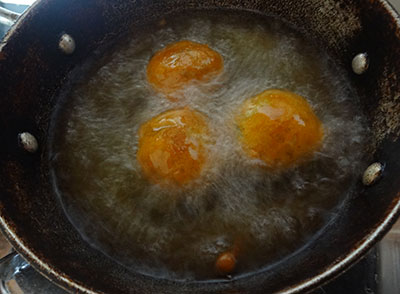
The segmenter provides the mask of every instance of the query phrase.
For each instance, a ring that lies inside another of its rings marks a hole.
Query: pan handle
[[[11,11],[2,7],[0,7],[0,23],[5,25],[7,26],[11,26],[14,24],[21,14]]]
[[[0,294],[41,294],[45,293],[60,294],[67,294],[67,292],[51,283],[50,281],[36,271],[17,253],[14,251],[0,259]]]

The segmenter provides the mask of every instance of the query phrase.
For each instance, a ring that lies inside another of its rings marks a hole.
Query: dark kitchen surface
[[[394,244],[393,238],[389,237],[383,242],[372,250],[365,258],[335,280],[320,288],[310,293],[313,294],[399,294],[400,290],[392,287],[382,287],[382,276],[386,277],[384,272],[395,273],[397,272],[393,269],[398,267],[399,260],[392,260],[397,255],[392,253],[388,255],[386,251],[385,254],[381,254],[382,250],[389,248],[387,244]],[[22,259],[18,256],[8,255],[0,265],[0,278],[4,281],[9,278],[4,274],[8,268],[16,267],[15,275],[11,280],[0,286],[0,293],[21,294],[41,294],[45,293],[52,294],[61,294],[66,292],[54,286],[30,267],[25,265]],[[25,5],[5,4],[0,1],[0,6],[19,12],[23,11],[28,7]],[[10,250],[9,245],[0,239],[0,257],[5,256]],[[381,264],[387,260],[382,261],[381,256],[391,256],[388,258],[392,263],[390,267]],[[5,33],[8,28],[0,24],[0,39]],[[400,7],[400,0],[394,0],[393,3],[396,8]],[[395,275],[391,274],[390,278],[397,280]],[[398,284],[398,281],[394,281],[392,285]],[[394,249],[398,252],[398,247]]]
[[[379,257],[377,248],[373,248],[367,256],[355,265],[349,270],[345,273],[340,276],[335,280],[324,286],[315,291],[314,291],[309,294],[376,294],[380,293],[378,290],[378,259]]]

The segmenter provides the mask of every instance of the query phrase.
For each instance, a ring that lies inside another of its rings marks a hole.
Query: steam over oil
[[[356,106],[358,98],[352,90],[344,74],[325,53],[318,51],[299,35],[282,23],[250,14],[248,16],[231,13],[219,15],[197,13],[163,20],[149,33],[127,37],[112,54],[99,60],[100,66],[75,88],[58,117],[53,122],[53,130],[58,130],[51,145],[52,176],[56,190],[72,223],[89,243],[132,270],[149,275],[171,279],[191,279],[202,280],[223,278],[228,272],[235,276],[259,270],[294,252],[303,246],[330,221],[358,178],[366,128],[360,109]],[[323,126],[323,140],[305,160],[284,168],[266,167],[262,160],[248,155],[241,142],[237,118],[246,100],[270,88],[287,90],[304,97]],[[203,142],[204,164],[196,170],[196,177],[180,177],[181,185],[165,185],[153,180],[138,161],[139,129],[146,123],[163,113],[177,109],[188,109],[201,118],[201,126],[206,123],[207,140]],[[223,57],[223,69],[205,82],[191,82],[172,95],[170,91],[158,91],[147,81],[146,70],[151,57],[166,46],[184,40],[204,44]]]

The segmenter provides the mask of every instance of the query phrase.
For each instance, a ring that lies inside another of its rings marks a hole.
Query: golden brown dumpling
[[[244,148],[249,156],[260,159],[266,163],[268,167],[275,168],[283,168],[290,167],[310,154],[320,146],[323,136],[323,127],[320,121],[311,108],[306,99],[294,93],[282,90],[272,89],[263,92],[245,101],[237,118],[237,123],[240,130],[240,139]]]
[[[186,85],[193,81],[199,81],[206,82],[210,80],[220,73],[223,69],[223,58],[219,53],[213,50],[206,45],[185,40],[169,45],[155,54],[151,59],[147,67],[147,81],[158,91],[167,95],[168,98],[175,99],[169,94],[181,89]]]
[[[185,107],[180,109],[170,110],[159,115],[149,120],[140,127],[139,134],[139,148],[137,154],[137,159],[146,177],[155,183],[180,186],[188,183],[194,179],[199,177],[206,161],[206,149],[205,145],[208,139],[209,130],[203,115],[198,112]]]

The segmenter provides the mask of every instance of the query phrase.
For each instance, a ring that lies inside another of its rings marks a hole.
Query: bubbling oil
[[[316,50],[300,35],[280,22],[250,14],[246,15],[226,12],[222,15],[198,12],[184,16],[166,18],[148,34],[131,36],[110,55],[99,60],[100,66],[74,89],[60,115],[53,122],[53,130],[58,130],[51,145],[51,161],[54,185],[69,218],[85,239],[93,246],[132,270],[148,275],[170,279],[203,280],[218,278],[214,264],[221,253],[235,251],[236,265],[233,276],[253,272],[270,265],[300,248],[329,221],[333,219],[340,204],[353,187],[360,171],[366,128],[360,109],[356,105],[358,99],[341,71],[327,55]],[[245,100],[269,88],[287,89],[305,97],[324,126],[324,137],[320,149],[306,162],[285,170],[265,170],[259,160],[248,157],[238,140],[238,128],[235,122],[235,116]],[[167,110],[189,107],[205,116],[214,139],[207,147],[209,151],[208,167],[192,184],[177,188],[157,185],[144,177],[136,156],[138,149],[138,129],[147,121]],[[181,39],[206,44],[224,58],[224,70],[219,76],[206,83],[192,83],[181,90],[180,99],[173,101],[154,90],[146,80],[146,67],[151,57],[159,50]]]

